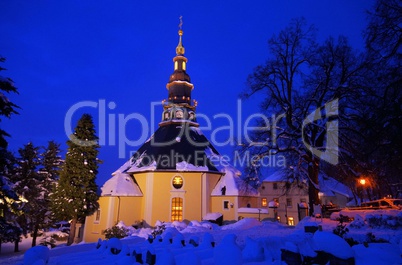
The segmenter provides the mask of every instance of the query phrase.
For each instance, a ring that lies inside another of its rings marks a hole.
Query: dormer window
[[[164,115],[163,119],[166,120],[168,120],[170,115],[169,116],[169,112],[165,112]]]
[[[184,114],[182,110],[178,109],[180,110],[176,110],[175,117],[178,119],[183,119],[184,118]]]
[[[191,111],[190,113],[189,111],[189,120],[194,120],[195,118],[195,113]]]

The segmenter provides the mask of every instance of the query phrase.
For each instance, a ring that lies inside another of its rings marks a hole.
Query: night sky
[[[173,70],[173,59],[178,41],[178,31],[179,16],[183,16],[183,42],[188,60],[187,71],[194,86],[192,97],[198,101],[197,114],[205,114],[210,118],[212,129],[203,131],[210,138],[212,130],[229,122],[223,118],[212,118],[217,114],[224,113],[233,117],[235,131],[239,125],[236,107],[238,96],[246,87],[246,79],[256,66],[263,63],[268,56],[267,40],[274,34],[285,28],[292,18],[304,17],[318,28],[317,34],[319,42],[330,36],[346,35],[355,49],[363,49],[362,31],[367,26],[366,11],[375,2],[367,0],[322,0],[200,1],[63,1],[36,1],[2,0],[0,4],[0,55],[8,59],[1,66],[7,68],[1,75],[12,78],[20,94],[9,96],[12,101],[21,107],[20,114],[3,120],[1,126],[13,136],[9,140],[9,148],[15,152],[30,140],[36,146],[46,145],[50,139],[61,144],[63,158],[66,150],[65,116],[74,104],[97,104],[97,108],[84,106],[72,114],[73,128],[83,112],[93,114],[98,135],[102,134],[104,143],[100,150],[100,157],[104,162],[100,167],[97,183],[101,185],[109,178],[111,173],[122,165],[139,146],[119,145],[125,135],[132,141],[149,137],[161,119],[162,106],[158,105],[151,112],[151,102],[158,103],[167,97],[166,83]],[[242,122],[248,115],[258,112],[259,96],[242,103]],[[127,121],[123,131],[117,129],[119,119],[142,116],[147,120],[147,129],[136,119]],[[231,155],[235,146],[218,144],[217,148],[220,153]],[[228,139],[227,130],[214,134],[222,142]],[[109,133],[114,118],[116,122],[115,136]],[[203,119],[198,119],[201,127],[208,126]],[[103,116],[106,122],[102,130]]]

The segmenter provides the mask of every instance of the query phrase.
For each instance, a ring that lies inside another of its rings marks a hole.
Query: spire
[[[179,27],[178,33],[179,37],[179,42],[176,48],[176,55],[184,55],[185,51],[185,49],[183,45],[182,44],[182,37],[183,33],[182,26],[183,25],[182,16],[180,16],[179,19],[180,20],[179,24],[178,28]]]
[[[183,33],[182,26],[183,25],[182,16],[179,19],[180,22],[178,28],[179,42],[176,48],[176,55],[173,59],[174,65],[174,71],[170,76],[166,87],[168,91],[168,98],[162,101],[164,108],[163,117],[160,126],[172,123],[181,123],[183,122],[191,124],[191,126],[197,126],[195,111],[197,104],[197,102],[191,98],[191,93],[194,87],[190,80],[190,76],[186,73],[187,65],[187,58],[184,56],[185,50],[182,44],[182,37]]]

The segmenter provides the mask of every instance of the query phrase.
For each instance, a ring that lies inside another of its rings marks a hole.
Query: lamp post
[[[361,188],[361,196],[360,200],[361,198],[360,205],[361,205],[363,201],[364,189],[366,182],[367,181],[363,178],[361,178],[360,180],[359,178],[359,183],[362,187]]]

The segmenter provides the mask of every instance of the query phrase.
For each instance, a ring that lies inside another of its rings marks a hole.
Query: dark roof
[[[190,126],[185,123],[173,123],[159,127],[152,137],[140,147],[130,160],[130,165],[124,170],[130,172],[141,171],[141,168],[145,169],[156,162],[156,166],[155,170],[176,170],[176,164],[184,161],[189,164],[199,167],[208,167],[206,171],[219,172],[209,159],[208,155],[211,151],[216,154],[219,155],[217,151],[197,127]]]

